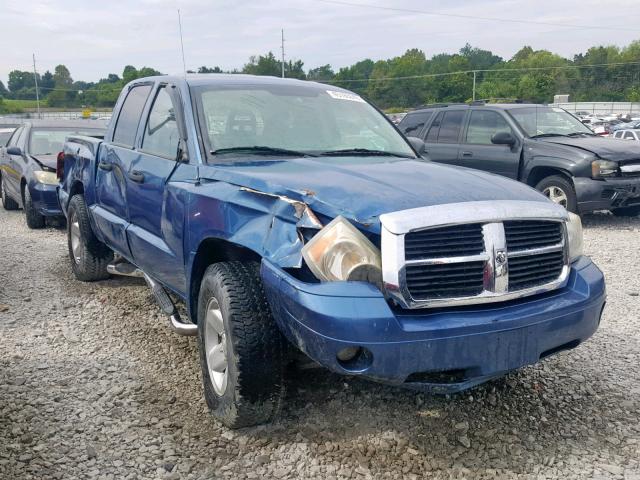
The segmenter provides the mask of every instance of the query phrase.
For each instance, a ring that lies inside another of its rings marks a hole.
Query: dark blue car
[[[65,138],[72,134],[81,134],[102,139],[107,126],[103,121],[85,120],[34,120],[25,123],[15,130],[6,145],[0,151],[0,187],[2,203],[6,210],[24,209],[27,225],[33,229],[44,227],[46,217],[64,217],[59,205],[56,192],[58,183],[56,172],[57,154],[62,151]]]
[[[310,82],[239,75],[198,75],[183,77],[162,76],[136,80],[126,86],[115,107],[113,119],[103,140],[73,136],[67,140],[59,198],[67,217],[70,266],[79,281],[96,281],[114,274],[143,276],[177,333],[198,335],[205,397],[214,416],[233,428],[271,420],[283,401],[286,365],[296,349],[331,370],[404,387],[442,393],[462,390],[580,344],[597,330],[606,298],[603,274],[582,251],[581,219],[524,184],[479,171],[427,162],[419,156],[424,142],[405,139],[385,116],[356,94],[337,87]],[[186,305],[186,316],[172,303],[177,298]]]

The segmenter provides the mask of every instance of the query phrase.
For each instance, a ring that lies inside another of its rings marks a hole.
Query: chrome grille
[[[433,206],[381,215],[383,280],[387,295],[406,308],[429,308],[503,301],[552,290],[565,285],[569,274],[568,255],[566,248],[566,210],[557,205],[545,202],[509,201],[480,201],[465,203]]]
[[[505,233],[508,251],[545,247],[552,245],[556,245],[562,242],[563,231],[561,223],[556,222],[534,221],[508,221],[504,223]]]
[[[638,160],[634,160],[627,162],[620,166],[620,172],[623,177],[635,177],[640,176],[640,159],[636,159]]]
[[[564,264],[564,253],[560,249],[559,251],[523,256],[509,257],[509,291],[515,291],[533,287],[547,283],[556,279],[561,275]]]
[[[484,251],[484,244],[481,224],[467,224],[427,230],[411,232],[405,235],[405,258],[409,260],[425,258],[431,258],[472,255],[479,254]]]
[[[427,299],[449,297],[472,296],[480,294],[483,290],[483,278],[485,266],[485,262],[481,261],[445,264],[417,265],[407,266],[406,273],[407,286],[413,299]]]

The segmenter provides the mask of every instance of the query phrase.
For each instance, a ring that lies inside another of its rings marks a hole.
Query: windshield
[[[11,137],[12,133],[13,133],[14,129],[0,129],[0,146],[6,146],[7,143]]]
[[[405,140],[392,126],[386,118],[356,94],[335,90],[318,88],[302,85],[243,85],[235,88],[217,86],[195,87],[193,92],[202,117],[203,136],[212,155],[233,154],[279,155],[275,149],[287,150],[289,154],[316,155],[343,150],[351,151],[355,154],[365,154],[370,150],[380,154],[400,155],[415,158],[415,154]]]
[[[79,135],[96,136],[103,137],[104,131],[100,129],[47,129],[36,128],[31,130],[29,145],[29,154],[36,156],[39,155],[53,155],[63,150],[65,138],[70,135]]]
[[[530,107],[509,109],[509,113],[520,126],[528,136],[532,137],[542,135],[567,135],[576,133],[583,134],[592,134],[594,133],[578,119],[561,108],[555,108],[544,106]]]

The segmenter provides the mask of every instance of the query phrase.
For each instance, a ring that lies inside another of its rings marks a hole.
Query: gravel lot
[[[342,478],[601,478],[640,479],[640,277],[640,219],[620,219],[605,214],[585,217],[586,252],[594,258],[607,275],[609,300],[601,329],[591,340],[578,348],[463,394],[447,397],[432,397],[336,375],[321,369],[293,371],[281,418],[272,425],[238,431],[228,431],[209,416],[203,401],[196,340],[171,334],[142,281],[119,278],[90,285],[74,281],[68,265],[65,232],[52,228],[30,233],[21,212],[0,212],[0,479],[81,479]]]

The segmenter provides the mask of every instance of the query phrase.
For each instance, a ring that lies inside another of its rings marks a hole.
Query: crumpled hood
[[[495,175],[469,169],[452,167],[425,161],[384,157],[324,157],[277,160],[267,160],[201,167],[200,178],[222,181],[271,194],[280,195],[305,202],[316,212],[331,217],[342,215],[367,227],[377,223],[377,217],[384,213],[431,205],[484,200],[523,200],[547,202],[545,197],[526,185]]]
[[[31,157],[39,163],[42,164],[47,167],[51,168],[55,170],[57,166],[57,155],[31,155]]]
[[[594,137],[561,137],[548,137],[535,140],[544,142],[574,147],[596,154],[603,159],[617,161],[640,160],[640,142],[635,142],[624,140],[596,136]]]

